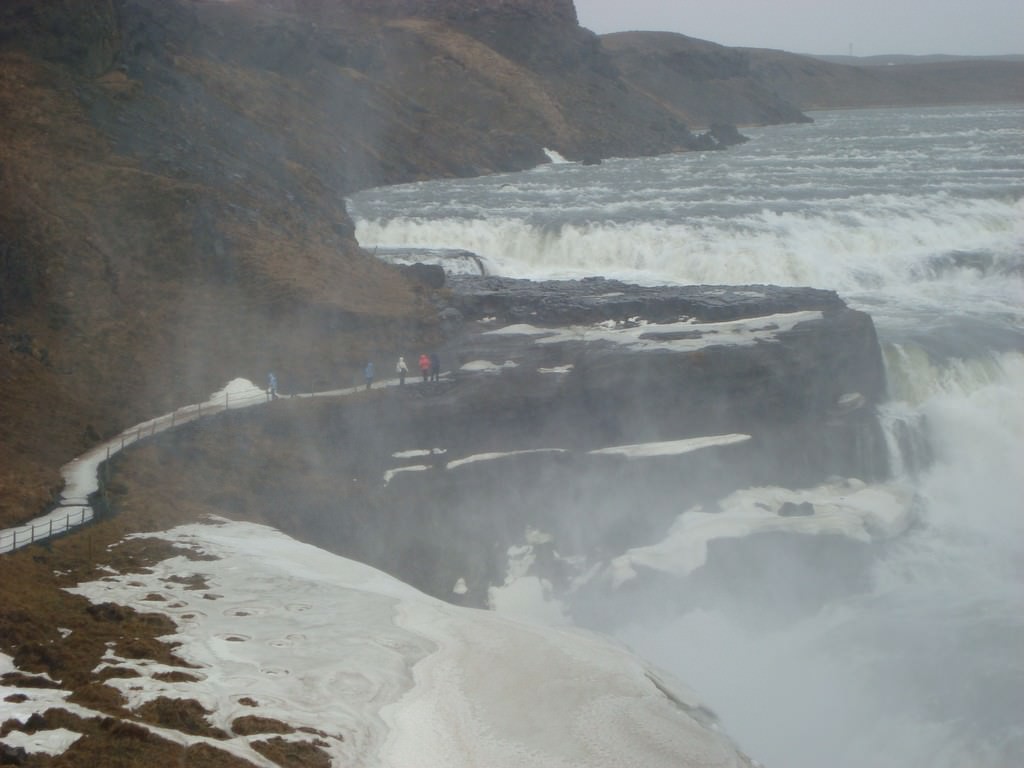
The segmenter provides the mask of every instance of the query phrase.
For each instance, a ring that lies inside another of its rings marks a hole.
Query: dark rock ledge
[[[885,390],[881,355],[870,316],[847,307],[832,291],[768,286],[635,286],[603,279],[543,282],[463,277],[449,279],[441,312],[450,334],[439,352],[445,373],[438,383],[421,383],[414,371],[404,388],[390,387],[364,397],[314,402],[286,399],[251,414],[240,413],[185,429],[224,430],[251,454],[263,435],[273,435],[275,445],[303,445],[299,452],[319,458],[294,471],[277,460],[262,489],[237,502],[248,513],[266,503],[265,518],[296,537],[375,566],[443,599],[485,605],[488,586],[504,582],[510,547],[524,544],[529,530],[544,532],[546,579],[568,583],[565,557],[597,563],[659,540],[680,513],[699,503],[707,510],[732,491],[758,486],[811,487],[837,476],[872,480],[886,475],[884,442],[875,410]],[[604,448],[703,438],[740,435],[696,450],[637,458]],[[171,450],[190,450],[186,433]],[[406,350],[411,366],[421,350]],[[461,578],[469,591],[452,591]]]
[[[496,316],[502,322],[536,322],[548,325],[590,323],[608,320],[625,320],[636,315],[652,323],[670,322],[684,316],[702,322],[717,322],[804,310],[843,310],[845,305],[835,292],[811,288],[757,285],[735,286],[682,285],[676,286],[642,286],[599,277],[560,281],[533,281],[513,278],[461,276],[448,277],[447,284],[452,293],[451,303],[470,317]]]
[[[515,420],[530,423],[529,435],[504,438],[504,451],[527,447],[571,447],[590,450],[615,445],[734,433],[751,434],[758,457],[749,470],[734,468],[729,486],[768,480],[791,487],[812,484],[834,475],[876,479],[888,471],[875,409],[886,393],[881,353],[870,316],[847,307],[833,291],[771,286],[639,286],[603,279],[537,282],[499,278],[451,278],[449,306],[443,311],[452,334],[444,356],[458,386],[438,395],[438,406],[473,416],[480,406],[494,411],[498,402],[530,404]]]
[[[471,519],[475,533],[459,542],[464,576],[476,576],[475,601],[485,599],[481,584],[502,583],[508,546],[523,543],[526,528],[552,536],[546,551],[593,561],[657,541],[679,514],[697,503],[713,510],[717,500],[738,489],[764,485],[811,487],[840,476],[874,481],[887,475],[886,448],[875,408],[886,395],[883,361],[871,317],[847,307],[834,291],[773,286],[638,286],[601,278],[538,282],[503,278],[460,276],[448,279],[449,300],[442,313],[451,334],[442,362],[452,370],[449,382],[436,385],[427,411],[419,414],[445,453],[430,462],[446,471],[396,473],[384,491],[399,506],[403,497],[451,499],[456,540]],[[591,453],[608,447],[726,435],[750,435],[750,439],[679,453],[631,460],[617,453]],[[863,564],[863,550],[845,541],[827,545],[823,537],[804,537],[819,559],[829,550],[854,570]],[[460,463],[476,453],[529,451],[486,461]],[[450,583],[443,579],[431,588],[451,600]],[[559,566],[549,561],[545,577],[557,582]]]

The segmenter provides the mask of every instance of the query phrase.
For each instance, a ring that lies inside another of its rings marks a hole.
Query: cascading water
[[[990,360],[902,370],[890,378],[911,374],[922,400],[890,404],[901,416],[886,419],[898,449],[892,464],[913,475],[922,522],[894,544],[874,566],[871,592],[833,602],[821,611],[788,625],[750,626],[744,615],[752,608],[739,596],[731,605],[624,628],[620,635],[639,651],[679,674],[717,706],[727,726],[765,765],[856,767],[860,766],[952,768],[962,766],[1002,768],[1018,764],[1024,749],[1024,542],[1023,483],[1020,472],[1024,414],[1024,355],[1009,353]],[[913,445],[909,461],[904,446]]]
[[[778,606],[745,603],[742,591],[682,615],[615,617],[615,633],[637,651],[689,683],[716,709],[729,733],[764,764],[797,768],[888,766],[895,768],[1010,768],[1024,761],[1024,434],[1024,107],[948,108],[817,113],[815,124],[758,129],[748,144],[722,152],[603,162],[602,166],[551,165],[523,174],[408,185],[366,192],[350,201],[362,245],[472,250],[494,273],[534,278],[599,274],[639,282],[807,285],[834,289],[851,305],[873,315],[886,361],[890,400],[879,413],[889,441],[892,482],[906,484],[916,498],[917,524],[883,551],[872,567],[868,589],[842,594],[814,613],[793,614],[781,593]],[[778,621],[762,620],[775,608]]]

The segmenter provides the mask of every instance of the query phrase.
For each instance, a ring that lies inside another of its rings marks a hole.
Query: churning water
[[[603,275],[644,283],[768,283],[829,288],[875,319],[887,366],[890,400],[883,409],[897,481],[912,485],[921,504],[921,523],[889,548],[873,568],[871,591],[838,597],[813,614],[771,622],[745,622],[741,604],[643,620],[620,617],[617,634],[636,650],[693,685],[746,750],[770,767],[1011,768],[1024,765],[1024,107],[997,106],[815,113],[813,124],[747,130],[752,142],[724,151],[606,162],[596,167],[557,162],[526,173],[407,185],[369,191],[350,201],[362,245],[471,250],[492,274],[539,278]]]

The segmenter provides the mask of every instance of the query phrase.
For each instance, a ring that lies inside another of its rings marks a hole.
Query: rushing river
[[[363,246],[462,249],[478,254],[489,273],[534,278],[604,275],[642,283],[773,284],[827,287],[875,319],[887,366],[890,400],[883,408],[896,480],[912,485],[921,503],[921,524],[900,538],[873,567],[870,590],[837,598],[811,615],[791,615],[779,601],[779,622],[746,621],[740,595],[735,605],[619,622],[615,633],[641,654],[690,683],[719,714],[728,733],[769,768],[1010,768],[1024,764],[1024,106],[816,112],[812,124],[746,130],[752,141],[726,151],[605,162],[597,167],[558,162],[524,173],[396,186],[362,193],[349,202]]]

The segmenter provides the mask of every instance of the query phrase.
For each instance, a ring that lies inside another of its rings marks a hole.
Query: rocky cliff
[[[0,520],[30,517],[57,490],[56,466],[91,442],[150,412],[197,397],[238,372],[260,379],[271,367],[303,368],[322,381],[338,378],[376,346],[433,337],[436,324],[422,289],[359,251],[342,198],[354,189],[412,179],[519,169],[546,161],[546,146],[574,158],[658,153],[706,146],[677,112],[622,81],[596,36],[578,26],[570,2],[435,3],[293,2],[270,0],[248,2],[11,0],[0,8],[0,272],[0,374],[8,395],[0,405],[0,464],[5,468]]]
[[[577,573],[631,548],[656,541],[683,511],[757,485],[810,487],[836,477],[876,480],[888,472],[875,408],[885,395],[884,370],[870,317],[847,308],[833,292],[765,286],[646,288],[601,279],[543,283],[493,278],[460,278],[451,282],[448,311],[462,319],[440,352],[445,374],[436,382],[421,382],[415,371],[404,387],[391,386],[333,402],[284,398],[257,412],[230,413],[192,426],[118,460],[117,477],[127,479],[132,492],[112,494],[114,509],[148,506],[168,481],[177,506],[210,508],[275,525],[291,535],[384,570],[438,597],[485,607],[490,589],[504,582],[510,548],[526,546],[531,531],[540,532],[564,561],[549,574],[565,589],[573,561]],[[158,466],[167,477],[154,487],[146,480]],[[451,592],[461,578],[467,591]]]

